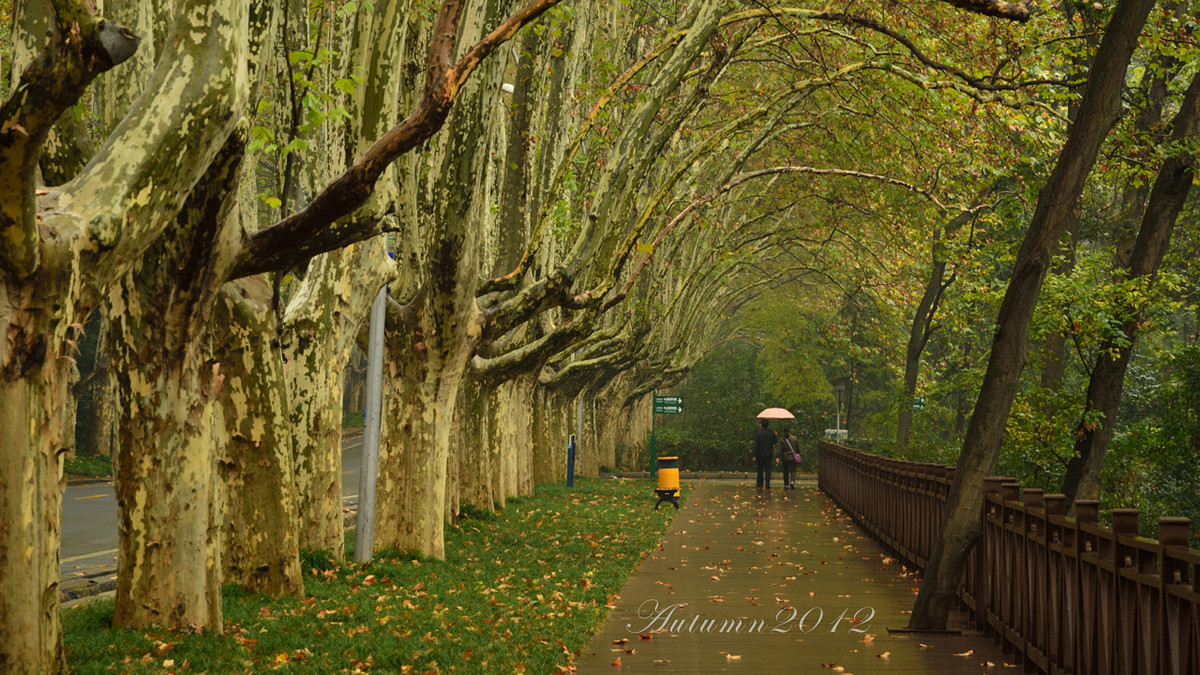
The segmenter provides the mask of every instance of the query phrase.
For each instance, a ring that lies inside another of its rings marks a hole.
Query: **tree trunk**
[[[1040,387],[1052,391],[1058,391],[1061,385],[1066,366],[1065,333],[1057,331],[1045,336],[1041,346],[1041,357],[1042,367],[1040,375]],[[1062,261],[1053,273],[1057,275],[1069,275],[1074,266],[1079,219],[1078,214],[1073,211],[1069,218],[1067,229],[1070,239]],[[1046,396],[1047,407],[1043,408],[1042,413],[1048,420],[1057,412],[1054,397]]]
[[[342,468],[342,425],[343,403],[342,374],[359,329],[367,317],[371,303],[388,274],[384,240],[378,238],[314,258],[297,293],[285,312],[283,339],[290,403],[290,427],[294,448],[294,463],[300,528],[299,543],[301,550],[327,551],[340,561],[344,555]]]
[[[426,347],[424,356],[399,353],[390,335],[388,359],[399,371],[388,389],[385,405],[386,432],[380,449],[375,536],[376,549],[390,548],[412,551],[438,558],[444,558],[444,531],[447,482],[453,421],[465,359],[455,368],[453,354],[437,353],[435,346]]]
[[[90,401],[90,418],[86,427],[87,431],[86,437],[82,439],[82,446],[87,454],[111,458],[113,453],[113,442],[116,406],[108,348],[108,326],[101,313],[97,312],[99,319],[93,322],[93,329],[97,331],[96,352],[90,384],[85,388]]]
[[[224,377],[216,364],[209,365],[202,336],[186,333],[183,340],[155,317],[167,314],[161,307],[148,306],[130,280],[112,292],[113,361],[121,404],[115,482],[119,533],[117,602],[113,625],[121,627],[160,626],[168,628],[208,627],[221,632],[221,617],[219,533],[220,521],[220,495],[216,480],[216,459],[220,451],[213,399]]]
[[[1126,372],[1144,309],[1143,307],[1127,307],[1132,317],[1123,322],[1121,329],[1125,342],[1119,343],[1111,337],[1103,344],[1089,383],[1084,417],[1076,428],[1076,443],[1063,485],[1068,505],[1079,499],[1094,499],[1098,497],[1100,472],[1109,443],[1112,439]],[[1130,279],[1145,281],[1147,286],[1152,285],[1193,182],[1196,155],[1194,149],[1190,156],[1173,155],[1164,161],[1154,185],[1125,271]],[[1174,119],[1171,140],[1182,146],[1195,139],[1200,130],[1200,76],[1195,76]],[[1088,422],[1094,415],[1099,415],[1099,423]]]
[[[499,386],[494,397],[494,417],[495,435],[500,461],[499,478],[501,499],[500,504],[508,497],[532,494],[533,479],[531,474],[533,463],[532,455],[534,444],[532,433],[532,419],[534,382],[531,376],[525,375],[506,382]]]
[[[462,402],[459,411],[460,420],[456,425],[457,437],[453,442],[458,451],[453,455],[456,467],[448,512],[457,515],[463,506],[467,504],[490,512],[498,500],[497,481],[499,470],[498,444],[493,442],[490,409],[492,401],[489,390],[469,379],[463,386]]]
[[[327,323],[316,329],[309,321],[289,317],[283,339],[289,392],[290,429],[293,437],[294,469],[299,529],[298,540],[301,550],[328,551],[338,560],[344,559],[344,545],[341,431],[342,413],[338,355],[335,328]]]
[[[931,326],[938,299],[944,289],[943,282],[946,265],[945,260],[937,260],[940,237],[935,237],[934,250],[934,259],[923,295],[914,314],[905,353],[905,366],[902,393],[898,418],[897,437],[897,445],[902,453],[908,448],[913,412],[912,404],[916,390],[922,353],[931,333]]]
[[[1117,6],[1093,62],[1080,110],[1048,181],[1040,191],[1038,203],[1015,263],[1014,270],[998,315],[991,353],[979,396],[968,428],[946,506],[946,520],[930,558],[909,624],[913,629],[944,629],[962,578],[969,552],[982,533],[980,520],[983,501],[983,481],[993,468],[1001,450],[1006,423],[1025,360],[1029,325],[1045,273],[1102,143],[1119,115],[1125,74],[1143,24],[1154,4],[1153,0],[1122,0]]]
[[[222,411],[217,421],[229,434],[218,466],[223,498],[224,517],[221,535],[221,554],[225,583],[238,584],[252,591],[276,597],[283,595],[303,595],[304,588],[299,559],[297,503],[286,383],[281,352],[276,338],[275,312],[271,311],[271,286],[262,276],[230,283],[223,288],[214,313],[215,333],[223,338],[214,355],[225,380],[218,397]]]
[[[0,340],[0,486],[0,523],[5,524],[0,553],[0,673],[57,673],[65,669],[59,609],[59,567],[62,475],[60,450],[63,446],[61,416],[67,395],[68,361],[45,351],[52,334],[42,315],[41,321],[24,322],[32,314],[44,314],[35,310],[8,314],[7,309],[22,299],[9,296],[10,287],[0,284],[0,324],[14,344],[10,346]]]
[[[206,627],[221,631],[221,572],[220,541],[222,494],[217,483],[217,462],[227,437],[216,400],[226,377],[212,357],[212,311],[230,267],[241,230],[233,216],[244,146],[239,138],[230,137],[194,188],[179,215],[173,232],[150,247],[139,264],[109,292],[110,352],[120,400],[119,443],[115,480],[119,527],[117,604],[113,623],[118,626]]]

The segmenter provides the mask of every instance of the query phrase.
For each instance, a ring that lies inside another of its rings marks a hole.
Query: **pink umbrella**
[[[765,409],[757,415],[757,418],[762,419],[794,419],[794,415],[786,409],[774,407]]]

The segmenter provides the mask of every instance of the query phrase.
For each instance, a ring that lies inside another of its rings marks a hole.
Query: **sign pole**
[[[387,287],[386,284],[378,293],[372,305],[370,317],[368,351],[368,369],[366,387],[366,405],[359,489],[359,503],[357,508],[354,562],[370,562],[373,554],[373,530],[375,518],[375,500],[378,452],[381,420],[383,344],[386,313]]]
[[[651,458],[651,471],[652,477],[655,473],[657,468],[656,437],[656,429],[655,424],[656,420],[655,403],[657,399],[657,389],[654,387],[652,398],[652,431],[650,448]]]

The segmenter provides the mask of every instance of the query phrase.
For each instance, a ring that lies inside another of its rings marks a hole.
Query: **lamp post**
[[[836,402],[835,440],[839,442],[841,441],[841,422],[840,411],[842,394],[844,390],[844,385],[840,384],[834,386],[834,390]]]

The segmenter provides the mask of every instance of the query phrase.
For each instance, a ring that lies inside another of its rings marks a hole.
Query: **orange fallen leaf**
[[[641,634],[639,635],[640,639],[644,640],[648,640],[652,639],[653,635],[649,633],[645,633],[647,634]]]
[[[623,644],[627,644],[629,640],[626,638],[621,638],[612,641],[612,644],[623,645]]]
[[[890,651],[885,651],[881,653],[876,655],[877,658],[886,659],[888,659],[890,655]]]
[[[972,655],[974,652],[973,648],[964,652],[960,653],[955,653],[953,654],[954,656],[965,657]]]
[[[617,657],[615,661],[611,663],[611,665],[618,668],[622,666],[621,658]]]

